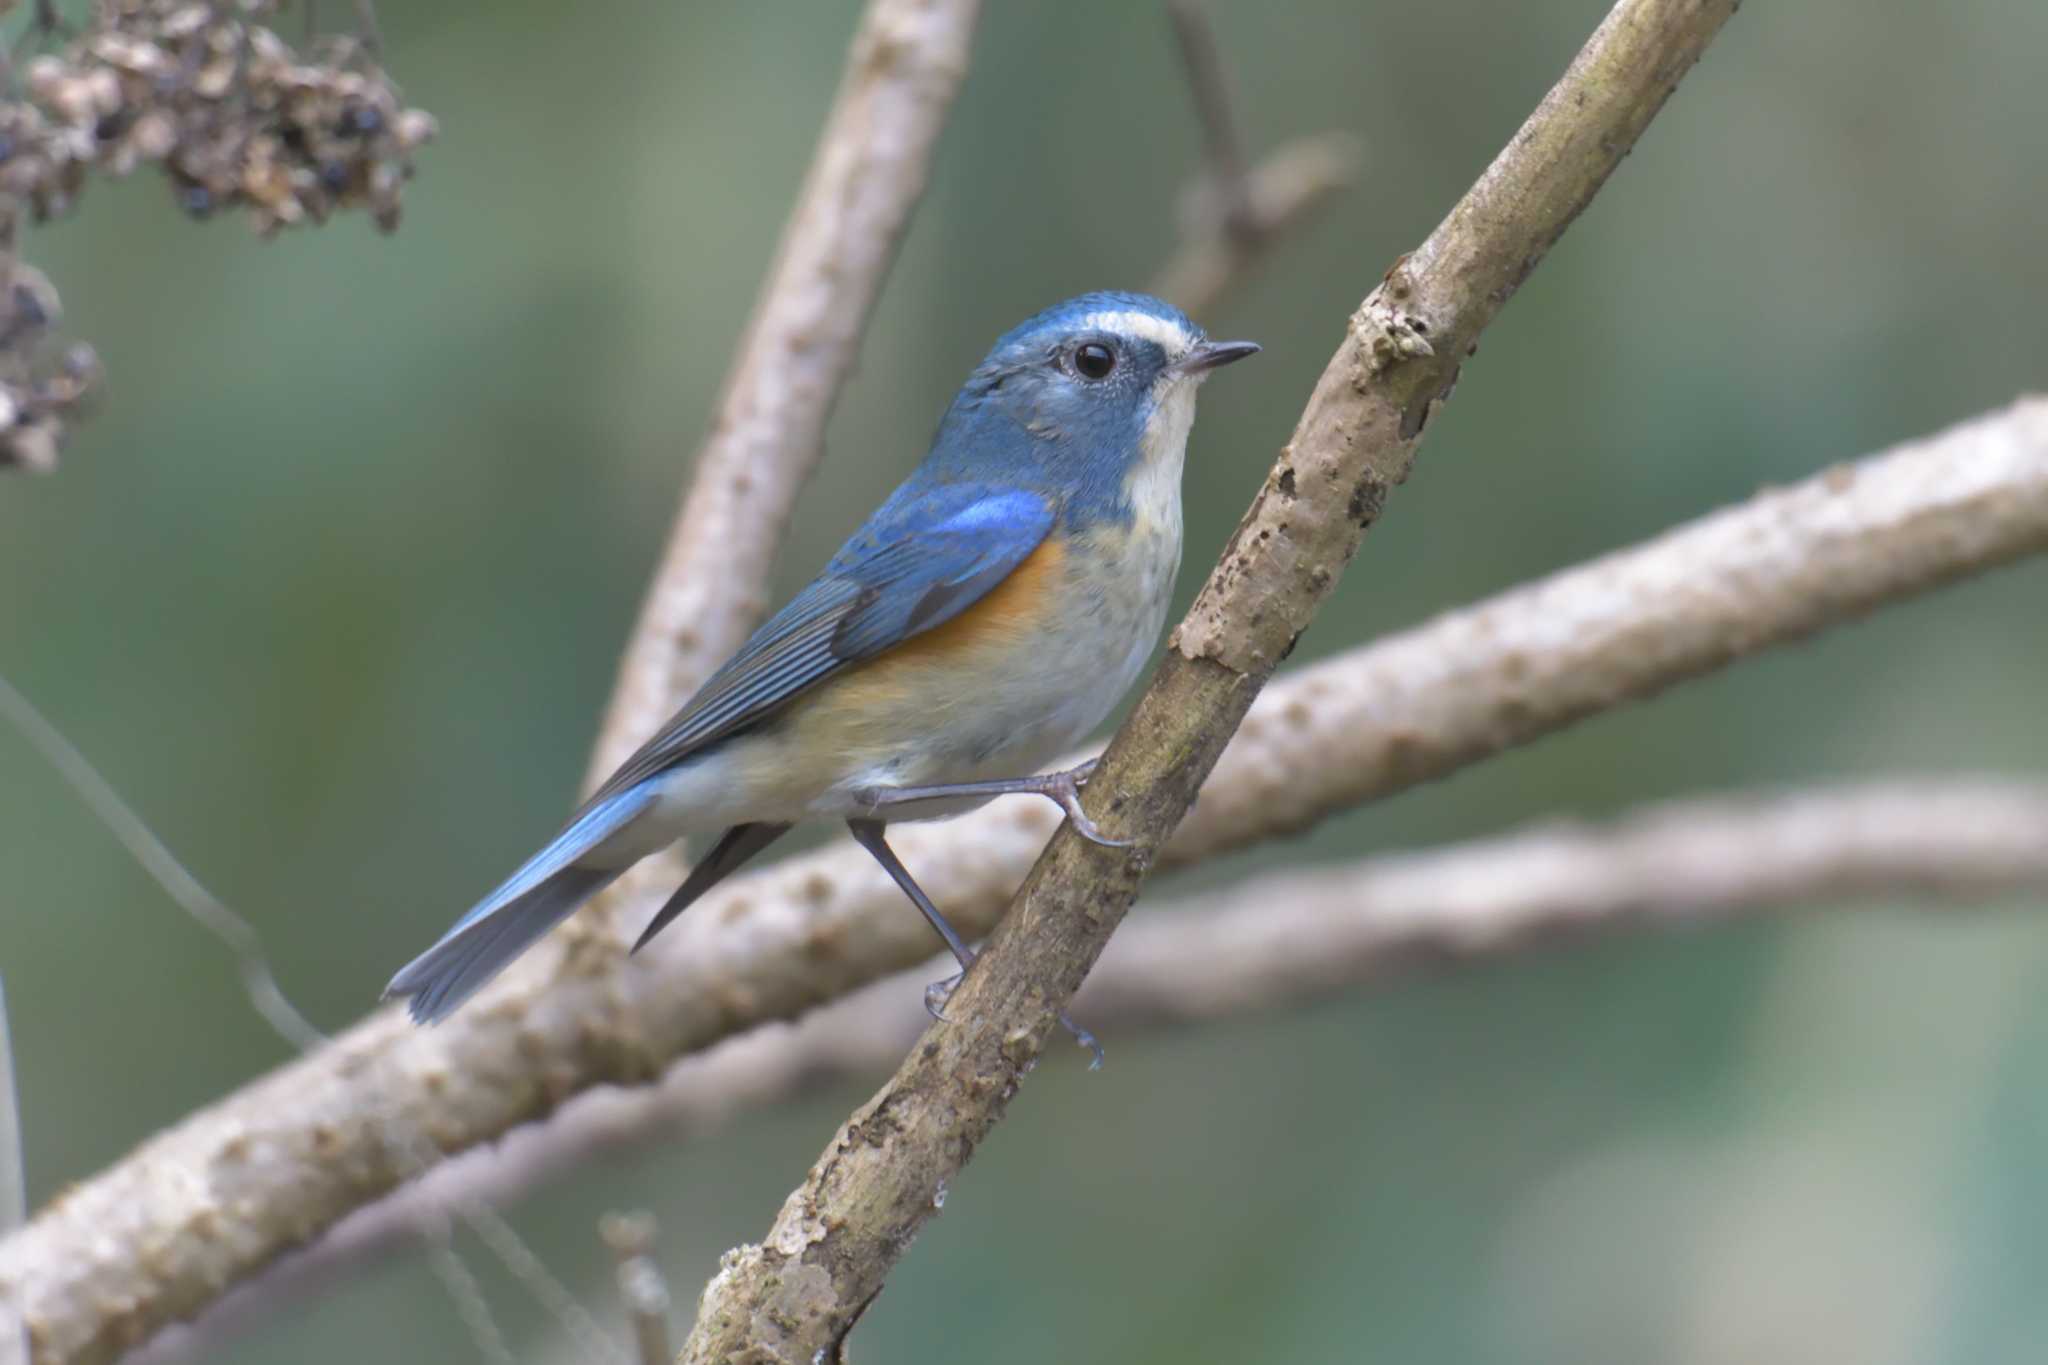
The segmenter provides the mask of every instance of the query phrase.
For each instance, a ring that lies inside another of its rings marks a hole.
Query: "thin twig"
[[[843,1356],[846,1337],[1037,1060],[1051,1026],[1121,921],[1146,874],[1257,695],[1335,584],[1391,490],[1406,477],[1428,414],[1449,393],[1469,347],[1620,162],[1735,8],[1736,0],[1621,0],[1518,134],[1432,236],[1364,301],[1262,490],[1089,785],[1090,814],[1128,847],[1091,843],[1063,825],[948,1005],[949,1022],[936,1023],[882,1090],[847,1121],[782,1208],[763,1242],[729,1252],[706,1291],[678,1362],[712,1365],[743,1358],[792,1365]]]
[[[1196,194],[1184,214],[1179,243],[1151,286],[1151,291],[1174,302],[1198,320],[1212,313],[1229,291],[1242,285],[1279,242],[1299,229],[1354,181],[1359,159],[1357,140],[1346,133],[1332,132],[1295,139],[1282,145],[1252,168],[1247,181],[1257,231],[1249,235],[1226,232],[1207,195]]]
[[[4,981],[0,981],[0,1238],[22,1226],[27,1216],[25,1157],[19,1109],[19,1097],[14,1068],[13,1036],[7,1010]]]
[[[1254,167],[1249,163],[1220,48],[1205,9],[1197,0],[1168,0],[1166,8],[1186,69],[1193,102],[1204,131],[1205,168],[1181,213],[1180,242],[1151,289],[1198,318],[1211,312],[1227,289],[1243,282],[1276,242],[1301,224],[1353,178],[1357,160],[1356,141],[1347,134],[1329,133],[1288,142]]]
[[[27,738],[159,887],[202,928],[226,945],[234,955],[250,1003],[276,1035],[297,1051],[312,1052],[327,1038],[291,1004],[278,986],[253,925],[214,896],[185,867],[78,750],[6,679],[0,676],[0,713]]]
[[[27,1214],[25,1154],[19,1108],[19,1094],[15,1078],[12,1035],[5,997],[4,982],[0,982],[0,1238],[13,1233],[23,1224]],[[0,1300],[0,1365],[27,1365],[30,1359],[27,1326],[23,1305],[11,1298]]]
[[[1261,234],[1261,224],[1253,208],[1245,143],[1216,36],[1205,8],[1196,0],[1167,0],[1166,8],[1187,73],[1195,107],[1203,129],[1210,186],[1220,206],[1219,218],[1226,234],[1245,242]]]
[[[248,1001],[282,1041],[301,1053],[312,1053],[329,1041],[287,998],[279,985],[254,925],[215,896],[177,859],[86,757],[5,678],[0,676],[0,712],[30,741],[176,906],[235,955]],[[462,1218],[572,1337],[601,1348],[608,1344],[601,1330],[504,1219],[475,1197],[468,1197],[415,1219],[411,1231],[428,1246],[431,1264],[484,1357],[496,1362],[512,1359],[476,1280],[453,1247],[446,1216],[450,1210]],[[431,1145],[394,1115],[388,1118],[387,1140],[395,1153],[408,1154],[416,1172],[424,1172],[439,1160]]]
[[[652,1215],[643,1211],[630,1214],[608,1214],[600,1222],[600,1235],[616,1258],[618,1287],[634,1335],[640,1365],[669,1365],[674,1353],[669,1341],[668,1318],[671,1302],[665,1279],[653,1254],[655,1227]]]

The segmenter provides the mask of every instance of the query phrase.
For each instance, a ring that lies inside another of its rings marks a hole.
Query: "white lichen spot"
[[[1390,304],[1381,293],[1375,292],[1366,302],[1354,319],[1354,331],[1366,352],[1368,371],[1373,374],[1381,373],[1400,361],[1433,355],[1434,351],[1425,334],[1428,329],[1426,322]]]

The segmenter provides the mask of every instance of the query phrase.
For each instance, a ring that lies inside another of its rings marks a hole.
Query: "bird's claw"
[[[951,1022],[943,1009],[966,974],[964,970],[947,978],[929,984],[924,990],[924,1006],[931,1017],[940,1022]],[[1063,1011],[1058,1016],[1059,1023],[1075,1040],[1077,1045],[1091,1053],[1090,1071],[1101,1070],[1105,1059],[1104,1049],[1093,1033],[1073,1020],[1070,1015]]]
[[[1104,1049],[1094,1035],[1090,1031],[1076,1023],[1066,1012],[1062,1011],[1059,1017],[1059,1022],[1074,1038],[1078,1046],[1092,1053],[1089,1071],[1098,1071],[1102,1068],[1105,1057]]]
[[[964,970],[945,979],[932,983],[925,988],[924,1005],[931,1017],[941,1022],[950,1022],[944,1012],[944,1006],[965,975]]]
[[[1136,841],[1112,837],[1100,828],[1080,805],[1080,789],[1093,774],[1100,760],[1092,759],[1076,768],[1050,776],[1045,792],[1063,811],[1078,834],[1096,844],[1114,848],[1131,847]]]

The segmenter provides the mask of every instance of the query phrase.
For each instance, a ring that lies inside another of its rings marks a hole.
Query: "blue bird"
[[[1082,835],[1107,842],[1077,801],[1089,768],[1028,776],[1097,727],[1140,675],[1163,628],[1182,551],[1181,473],[1199,385],[1210,371],[1259,351],[1253,342],[1213,342],[1176,308],[1147,295],[1103,292],[1076,297],[1038,314],[1001,337],[951,402],[924,461],[840,549],[819,576],[765,623],[677,714],[594,793],[559,834],[390,981],[386,995],[408,997],[415,1021],[441,1020],[546,932],[640,859],[687,835],[723,833],[641,935],[637,949],[715,884],[805,818],[841,818],[931,922],[964,968],[974,956],[883,839],[886,822],[951,816],[1012,792],[1055,799]]]

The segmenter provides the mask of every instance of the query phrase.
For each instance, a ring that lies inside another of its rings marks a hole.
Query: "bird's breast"
[[[1179,551],[1177,516],[1170,527],[1153,521],[1064,535],[1058,530],[997,587],[954,619],[848,671],[794,704],[777,726],[731,747],[745,788],[783,792],[771,805],[802,805],[788,814],[845,814],[847,793],[878,785],[923,785],[1028,775],[1090,735],[1143,671],[1163,625]]]

